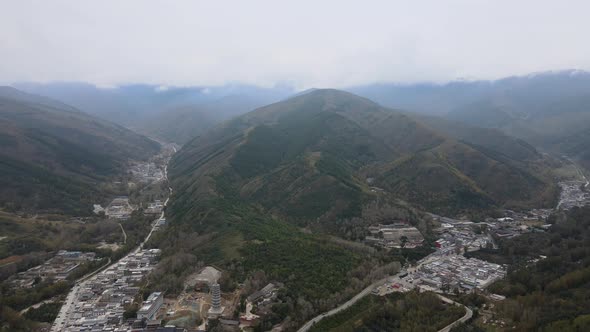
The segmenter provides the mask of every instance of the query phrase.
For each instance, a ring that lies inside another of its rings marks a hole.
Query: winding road
[[[364,297],[370,294],[373,289],[386,283],[389,279],[399,277],[401,272],[380,280],[373,283],[364,289],[348,301],[329,311],[321,314],[315,317],[302,326],[297,332],[306,332],[317,323],[326,317],[332,316],[342,311],[347,309]],[[468,321],[473,315],[472,310],[465,306],[466,314],[462,317],[439,331],[440,332],[447,332],[458,323]],[[420,260],[417,266],[408,268],[408,272],[417,270],[421,265],[429,262],[436,258],[436,255],[431,254]],[[463,305],[439,294],[436,295],[447,303],[451,303],[457,305]]]
[[[312,326],[324,318],[334,315],[350,307],[364,297],[370,294],[372,290],[376,287],[385,283],[389,278],[397,276],[397,275],[389,277],[380,280],[373,283],[369,286],[364,289],[359,293],[349,300],[341,305],[327,312],[321,314],[309,321],[298,330],[298,332],[305,332],[309,330]]]
[[[459,303],[445,297],[439,294],[436,295],[442,300],[450,304],[453,304],[458,306],[462,306],[464,307],[466,311],[465,315],[460,318],[454,322],[439,330],[438,332],[449,332],[452,328],[461,323],[464,323],[471,319],[473,315],[473,311],[469,308]]]

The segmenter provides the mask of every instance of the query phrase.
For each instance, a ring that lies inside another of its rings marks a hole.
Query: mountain
[[[590,165],[587,150],[582,147],[590,145],[589,137],[583,133],[590,131],[590,73],[578,70],[565,70],[536,73],[523,76],[515,76],[492,81],[462,81],[443,84],[424,84],[406,85],[384,84],[363,86],[349,89],[365,96],[370,97],[385,105],[421,113],[442,116],[456,122],[462,122],[472,126],[498,129],[511,136],[521,138],[539,148],[559,154],[566,154],[577,159],[584,165]]]
[[[369,100],[339,90],[316,90],[309,93],[258,109],[230,121],[187,144],[172,161],[170,169],[176,194],[171,210],[176,219],[186,221],[217,216],[222,221],[223,211],[208,210],[210,202],[224,200],[245,202],[262,208],[270,213],[303,225],[315,220],[329,220],[358,217],[367,204],[382,195],[400,198],[426,210],[442,213],[456,214],[502,206],[530,206],[550,204],[555,189],[545,177],[533,167],[540,157],[534,148],[520,142],[521,151],[504,135],[495,135],[504,139],[494,146],[484,146],[488,138],[471,133],[464,134],[479,137],[479,145],[474,137],[468,142],[451,137],[403,113],[385,108]],[[370,187],[377,187],[385,191],[375,190]]]
[[[146,159],[159,150],[159,144],[147,138],[122,127],[88,115],[70,106],[48,98],[25,93],[10,87],[0,87],[0,201],[3,208],[41,212],[62,212],[70,214],[82,214],[89,213],[93,202],[99,202],[106,194],[101,186],[106,180],[125,174],[128,161]]]
[[[552,204],[556,188],[543,173],[540,153],[525,145],[506,152],[503,144],[511,140],[499,132],[488,133],[499,142],[484,147],[462,141],[431,127],[410,115],[383,107],[367,99],[339,90],[313,90],[274,104],[262,107],[228,121],[185,144],[170,162],[168,170],[173,193],[166,212],[171,221],[166,231],[155,236],[152,244],[162,249],[164,258],[159,272],[149,281],[152,286],[172,292],[181,291],[184,274],[179,268],[198,261],[216,265],[227,271],[230,280],[255,280],[261,285],[274,280],[284,284],[283,303],[294,303],[290,310],[273,306],[273,314],[288,316],[286,328],[294,330],[310,317],[330,309],[354,295],[373,281],[381,278],[384,265],[395,269],[392,252],[378,251],[359,242],[366,236],[368,225],[402,220],[410,222],[421,230],[428,242],[433,238],[431,219],[418,209],[447,214],[476,214],[503,206],[531,207]],[[429,253],[427,247],[415,249],[417,257]],[[475,132],[466,136],[479,137]]]
[[[181,144],[198,135],[217,124],[234,116],[285,98],[293,94],[293,89],[286,86],[279,86],[268,88],[237,84],[230,84],[219,86],[172,87],[143,84],[134,84],[103,88],[85,83],[67,82],[42,84],[36,83],[17,83],[15,87],[31,93],[45,96],[62,101],[92,115],[126,126],[149,136]]]
[[[507,135],[502,131],[498,129],[472,126],[458,121],[453,121],[443,117],[426,115],[413,113],[407,113],[411,116],[426,124],[430,127],[448,136],[467,144],[476,146],[483,150],[491,151],[499,155],[503,155],[510,160],[521,162],[525,162],[528,160],[535,160],[541,157],[535,147],[523,140]]]
[[[147,116],[137,123],[135,126],[138,131],[160,138],[166,141],[182,144],[187,142],[191,139],[204,133],[218,124],[233,117],[247,112],[277,100],[259,99],[255,97],[240,95],[232,95],[223,97],[219,99],[198,104],[188,105],[165,109],[154,114]]]
[[[586,167],[590,166],[590,161],[587,147],[590,143],[588,133],[590,129],[590,73],[579,71],[564,71],[543,73],[521,77],[514,77],[501,80],[496,84],[502,86],[485,98],[473,103],[459,106],[448,114],[448,118],[478,126],[499,129],[510,135],[524,139],[531,143],[544,149],[559,154],[566,154],[577,159]]]
[[[459,105],[475,102],[486,96],[493,87],[492,81],[453,81],[439,84],[434,83],[396,84],[398,83],[380,83],[351,87],[345,90],[375,101],[385,106],[397,109],[401,109],[431,115],[444,115],[455,109]]]

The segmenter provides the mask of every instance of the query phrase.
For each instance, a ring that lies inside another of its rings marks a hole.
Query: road
[[[574,167],[578,173],[581,178],[584,179],[581,181],[585,181],[585,187],[588,187],[590,184],[590,182],[578,165],[570,158],[569,157],[565,157]]]
[[[343,304],[327,312],[321,314],[309,321],[298,330],[298,332],[303,332],[307,331],[315,324],[324,318],[331,316],[346,309],[350,307],[364,297],[371,293],[374,288],[385,283],[390,277],[388,277],[375,282],[366,288],[349,300]]]
[[[75,281],[75,285],[89,278],[108,267],[109,266],[111,262],[111,258],[108,258],[107,262],[100,267],[93,271],[79,278]],[[60,295],[58,295],[46,300],[39,302],[28,307],[20,311],[21,315],[25,313],[29,310],[33,308],[38,308],[42,305],[48,303],[56,302],[60,297]]]
[[[386,283],[390,279],[399,277],[402,273],[397,273],[397,274],[380,280],[373,283],[345,303],[329,311],[319,315],[309,321],[298,330],[298,332],[306,332],[315,324],[324,318],[331,316],[344,310],[350,307],[364,297],[371,293],[373,289]],[[459,322],[464,322],[471,318],[473,314],[472,310],[466,307],[466,313],[463,317],[438,332],[448,332],[450,328]],[[437,258],[435,254],[430,254],[421,260],[417,266],[408,268],[406,272],[415,272],[420,266]],[[453,303],[457,305],[462,305],[440,295],[438,295],[440,298],[449,303]]]
[[[127,235],[121,223],[119,223],[119,225],[123,234],[124,238],[123,244],[126,244],[127,239]]]
[[[448,332],[454,327],[460,323],[464,323],[471,319],[473,315],[473,311],[469,308],[468,307],[461,304],[445,297],[439,294],[437,294],[437,296],[447,303],[452,304],[459,306],[463,306],[464,307],[466,311],[465,315],[454,322],[439,330],[438,332]]]
[[[134,251],[136,253],[141,250],[143,249],[144,244],[148,242],[156,228],[157,228],[158,221],[159,219],[163,219],[165,216],[165,209],[169,201],[170,197],[172,193],[172,189],[173,188],[169,187],[169,194],[163,205],[164,207],[162,212],[159,218],[155,219],[152,225],[152,227],[149,233],[144,240]],[[167,165],[165,166],[164,177],[167,181],[168,180],[167,173]]]
[[[56,332],[61,331],[63,325],[67,320],[71,307],[77,299],[78,292],[84,285],[87,280],[99,272],[107,268],[117,262],[112,262],[110,257],[106,265],[79,279],[68,294],[66,300],[62,306],[55,321],[53,323],[50,332]],[[164,218],[165,214],[164,210],[159,218],[155,219],[152,224],[152,228],[142,243],[130,253],[136,253],[143,249],[144,244],[149,240],[152,234],[157,227],[158,219]],[[164,175],[164,176],[167,181],[167,167],[166,165]],[[166,206],[170,197],[169,195],[164,203],[164,207]],[[121,225],[121,230],[122,228],[126,240],[126,235]],[[170,195],[173,190],[169,187]]]
[[[109,261],[101,268],[88,275],[85,276],[79,280],[68,294],[66,300],[60,309],[58,315],[51,328],[51,332],[56,332],[60,331],[64,323],[66,322],[70,312],[71,307],[77,299],[78,292],[84,285],[87,280],[99,272],[109,267],[110,265],[116,263],[111,261],[109,257]],[[153,223],[152,227],[149,233],[142,243],[130,253],[137,253],[143,248],[144,244],[148,241],[155,229],[157,224],[158,219],[155,219]],[[160,218],[164,218],[164,211],[160,217]]]

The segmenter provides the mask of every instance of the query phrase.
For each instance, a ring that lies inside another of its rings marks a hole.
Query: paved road
[[[388,277],[375,282],[366,288],[349,300],[343,304],[338,307],[333,309],[318,316],[309,321],[298,330],[298,332],[303,332],[307,331],[316,323],[323,319],[323,318],[331,316],[346,309],[350,307],[364,297],[371,293],[374,288],[383,284],[391,277]]]
[[[460,323],[464,323],[471,319],[473,315],[473,311],[469,308],[468,307],[461,304],[445,297],[439,294],[437,294],[439,298],[448,303],[460,306],[464,306],[464,307],[466,311],[465,315],[454,322],[439,330],[438,332],[448,332],[454,327]]]
[[[62,306],[55,321],[53,323],[50,332],[60,332],[70,313],[70,308],[77,299],[78,292],[84,285],[87,280],[99,272],[109,267],[113,263],[109,257],[107,264],[91,273],[77,280],[75,285],[68,294],[66,300]],[[129,253],[136,253],[140,251],[151,236],[156,227],[158,219],[164,218],[166,212],[162,211],[160,218],[154,220],[152,227],[149,233],[142,243],[134,250]],[[167,167],[166,165],[164,176],[167,180]],[[166,206],[169,200],[169,196],[163,205]],[[121,230],[122,228],[126,240],[126,235],[121,225]],[[173,189],[169,188],[171,194],[172,190]]]
[[[298,332],[306,332],[315,324],[324,318],[331,316],[348,308],[370,293],[376,287],[384,284],[391,278],[399,277],[400,273],[380,280],[372,284],[363,290],[348,301],[338,307],[317,316],[309,321],[298,330]],[[465,307],[466,309],[466,314],[462,318],[438,332],[448,332],[453,325],[459,322],[464,322],[471,318],[473,314],[470,308]],[[433,254],[431,254],[421,260],[418,266],[408,268],[406,272],[412,272],[418,269],[421,265],[438,258]],[[440,295],[438,296],[449,303],[454,303],[457,305],[462,305]],[[448,327],[448,330],[444,330]]]

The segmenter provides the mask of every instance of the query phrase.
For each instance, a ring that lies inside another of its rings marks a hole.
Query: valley
[[[150,257],[149,261],[154,265],[159,255],[156,249],[143,249],[144,245],[155,231],[161,230],[165,225],[164,210],[171,192],[166,177],[166,167],[172,155],[176,150],[175,145],[164,145],[159,153],[151,157],[149,165],[160,175],[155,177],[149,172],[135,172],[136,166],[131,166],[129,170],[130,178],[126,184],[130,189],[130,197],[116,197],[106,209],[95,208],[96,217],[71,217],[78,233],[86,227],[92,227],[102,236],[97,239],[73,238],[64,243],[55,243],[46,248],[22,248],[24,256],[12,256],[2,260],[1,270],[9,278],[2,282],[3,286],[17,286],[11,290],[3,288],[3,305],[8,305],[15,309],[26,307],[20,313],[26,317],[34,317],[37,312],[58,309],[49,322],[55,320],[52,330],[61,331],[69,325],[73,325],[79,318],[72,301],[78,301],[86,284],[102,280],[105,287],[114,289],[113,279],[105,276],[127,265],[133,266],[145,276],[150,271],[149,264],[144,263],[145,257]],[[45,258],[38,250],[49,250],[53,248],[78,248],[83,251],[72,251],[60,250],[57,255],[44,263],[10,277],[11,273]],[[165,199],[155,220],[147,212],[144,217],[143,209],[137,212],[138,207],[148,203],[142,199],[157,197]],[[11,243],[18,243],[22,238],[43,239],[44,234],[24,233],[22,227],[18,236],[13,238],[10,233],[5,237]],[[70,222],[57,220],[49,224],[59,232],[64,232]],[[19,220],[7,213],[7,224],[2,225],[4,230],[22,226],[22,222],[12,225],[12,220]],[[45,222],[42,217],[35,216],[30,223],[38,225]],[[142,280],[141,275],[132,282],[137,283]],[[89,256],[88,261],[79,258]],[[117,235],[110,235],[106,230]],[[29,299],[21,299],[26,295]],[[131,198],[133,205],[129,204]]]
[[[14,159],[11,151],[24,146],[45,158],[43,162],[27,155],[16,158],[62,180],[63,188],[25,170],[22,185],[38,193],[31,196],[19,191],[1,204],[0,269],[2,276],[2,314],[12,318],[10,326],[71,332],[84,330],[145,331],[169,328],[173,331],[352,331],[358,329],[453,331],[459,328],[516,328],[522,323],[507,316],[505,306],[513,304],[514,275],[556,253],[533,248],[526,258],[515,248],[523,238],[527,245],[552,237],[590,202],[584,161],[577,152],[569,157],[525,136],[515,138],[503,127],[478,127],[463,118],[439,117],[388,108],[360,96],[336,89],[312,89],[249,111],[242,107],[235,116],[195,125],[192,120],[202,118],[197,111],[171,143],[157,142],[123,127],[90,116],[57,101],[4,88],[4,118],[15,143],[0,151]],[[24,114],[31,114],[49,136],[31,137]],[[150,136],[171,138],[176,134],[174,124],[161,120],[168,133],[157,133],[157,126],[146,131]],[[81,122],[70,125],[81,130],[75,141],[65,133],[63,116]],[[90,141],[101,139],[109,154],[93,154],[104,150]],[[189,89],[179,94],[182,101],[198,90]],[[75,156],[60,150],[67,141]],[[15,178],[8,176],[5,181],[10,189]],[[90,130],[96,138],[85,137]]]

